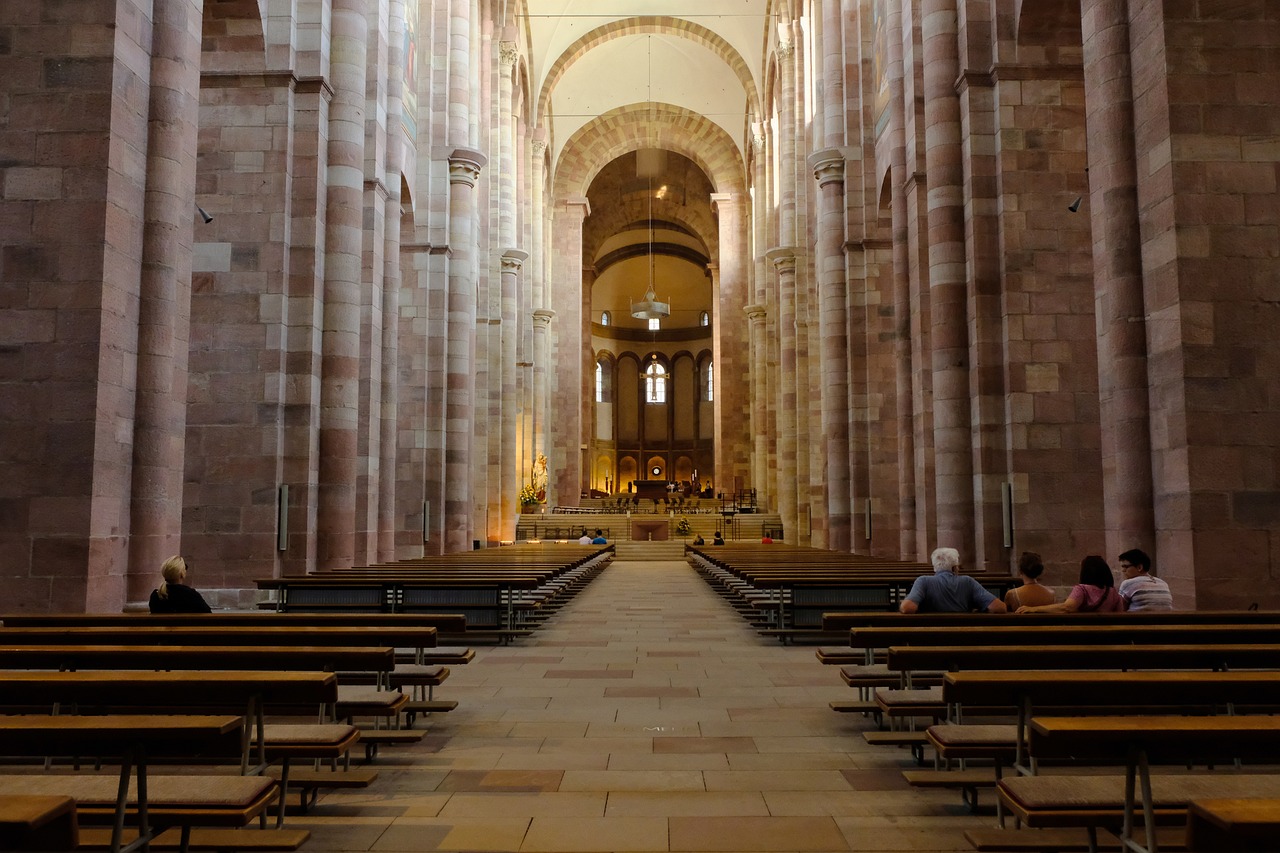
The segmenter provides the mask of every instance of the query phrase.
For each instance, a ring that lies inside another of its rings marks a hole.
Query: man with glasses
[[[1118,559],[1119,566],[1125,578],[1118,587],[1118,592],[1125,601],[1127,610],[1135,612],[1140,611],[1173,610],[1172,596],[1167,582],[1155,576],[1151,571],[1151,558],[1140,549],[1132,549],[1121,554]]]

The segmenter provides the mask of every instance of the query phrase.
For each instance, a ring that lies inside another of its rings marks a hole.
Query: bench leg
[[[291,765],[290,758],[286,756],[282,759],[280,780],[278,781],[279,791],[279,797],[280,801],[276,821],[276,829],[282,827],[285,817],[289,774]]]

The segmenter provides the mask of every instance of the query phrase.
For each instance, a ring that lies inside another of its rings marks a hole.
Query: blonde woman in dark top
[[[186,584],[188,569],[185,559],[180,556],[174,556],[165,561],[161,570],[163,580],[159,587],[151,592],[149,607],[151,613],[210,613],[211,609],[199,592]]]
[[[1041,584],[1038,580],[1045,570],[1040,555],[1033,552],[1023,552],[1019,560],[1018,570],[1022,585],[1007,592],[1004,600],[1009,612],[1015,612],[1021,606],[1041,606],[1055,603],[1055,594],[1051,589]]]

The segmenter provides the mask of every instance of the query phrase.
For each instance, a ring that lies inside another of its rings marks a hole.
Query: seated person
[[[721,533],[718,529],[714,534],[713,539],[713,545],[724,545],[725,541]]]
[[[692,543],[695,546],[700,546],[705,545],[705,541],[701,534],[697,534],[694,539]]]
[[[1079,581],[1073,588],[1064,602],[1038,606],[1019,606],[1018,613],[1040,612],[1057,613],[1092,612],[1119,612],[1125,609],[1124,599],[1120,596],[1114,585],[1114,578],[1109,566],[1101,556],[1089,555],[1082,560]]]
[[[150,594],[149,607],[150,613],[210,613],[211,609],[199,592],[186,584],[188,569],[185,559],[180,556],[172,556],[162,566],[162,583]]]
[[[593,538],[584,527],[578,540],[578,544],[585,545],[589,545],[593,543]]]
[[[1051,589],[1041,584],[1038,580],[1045,570],[1040,555],[1032,552],[1024,552],[1019,559],[1018,570],[1022,585],[1007,592],[1004,599],[1006,607],[1011,611],[1015,611],[1022,606],[1037,606],[1055,603],[1055,594]]]
[[[1005,604],[971,577],[956,573],[960,562],[959,552],[953,548],[938,548],[930,555],[934,570],[934,575],[922,575],[915,580],[911,589],[899,608],[901,613],[908,614],[919,612],[969,612],[977,610],[998,613],[1006,612]]]
[[[1118,559],[1119,567],[1125,578],[1119,585],[1118,592],[1125,601],[1127,610],[1132,611],[1174,610],[1170,588],[1168,583],[1152,574],[1150,557],[1140,549],[1132,549],[1121,554]]]
[[[596,528],[594,537],[591,539],[590,544],[600,545],[607,544],[607,540],[604,536],[601,529]]]

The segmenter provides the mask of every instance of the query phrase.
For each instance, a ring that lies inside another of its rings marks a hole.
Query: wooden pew
[[[1280,798],[1245,798],[1231,799],[1213,798],[1192,801],[1188,815],[1186,846],[1191,853],[1270,853],[1277,848],[1277,836],[1280,832]]]
[[[180,826],[187,841],[191,825],[242,826],[263,813],[280,793],[276,781],[265,777],[227,776],[164,776],[163,791],[148,791],[147,761],[158,756],[198,754],[218,759],[239,756],[244,719],[238,716],[164,716],[130,715],[82,716],[15,715],[0,717],[0,754],[15,756],[97,755],[120,760],[119,777],[74,775],[24,775],[0,777],[0,796],[19,794],[68,796],[76,800],[79,819],[105,822],[112,826],[111,853],[123,853],[147,845],[155,827]],[[124,828],[130,821],[138,826],[138,838],[126,844]]]
[[[245,724],[241,736],[240,773],[249,774],[265,772],[267,763],[280,762],[279,778],[282,789],[297,788],[305,806],[321,787],[365,787],[377,778],[375,772],[364,770],[339,774],[291,773],[291,761],[298,759],[334,761],[345,757],[361,737],[354,725],[333,723],[285,724],[269,722],[267,714],[309,715],[331,720],[340,695],[335,674],[322,672],[194,671],[137,672],[95,671],[64,672],[46,671],[0,671],[0,695],[8,698],[6,713],[48,713],[74,706],[78,712],[141,713],[201,713],[222,712],[242,714]],[[283,802],[276,825],[283,820]]]
[[[1269,716],[1222,716],[1204,717],[1144,716],[1036,717],[1031,721],[1030,753],[1035,760],[1069,760],[1090,764],[1124,765],[1124,776],[1024,776],[1002,779],[997,789],[1006,808],[1028,826],[1085,826],[1095,840],[1097,827],[1119,825],[1121,840],[1138,853],[1158,853],[1155,828],[1159,822],[1184,821],[1191,802],[1208,794],[1221,797],[1280,796],[1280,776],[1269,774],[1214,773],[1151,777],[1150,763],[1204,763],[1222,766],[1243,755],[1253,762],[1274,762],[1280,758],[1280,718]],[[1139,809],[1148,835],[1145,846],[1137,841],[1135,834]]]
[[[74,798],[59,795],[45,796],[14,794],[0,797],[0,851],[61,851],[72,850],[79,845],[79,831]]]

